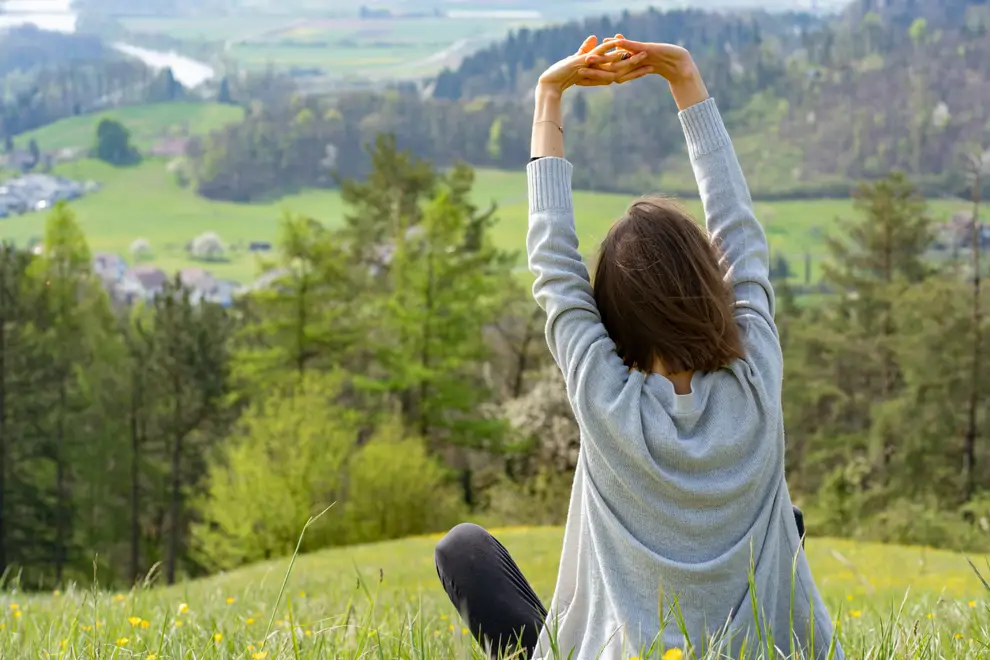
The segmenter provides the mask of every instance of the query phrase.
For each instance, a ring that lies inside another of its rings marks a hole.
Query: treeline
[[[469,513],[507,525],[561,522],[580,442],[560,376],[546,354],[542,315],[514,270],[517,255],[495,250],[488,235],[498,213],[469,203],[473,172],[463,165],[441,173],[383,136],[372,151],[367,179],[341,182],[348,213],[337,230],[305,217],[285,217],[271,285],[239,299],[232,309],[194,303],[176,286],[136,310],[114,310],[93,276],[87,244],[68,208],[58,207],[49,219],[41,256],[5,249],[0,266],[0,554],[5,572],[36,588],[92,578],[94,560],[103,583],[127,583],[160,565],[166,581],[290,553],[307,518],[333,505],[305,539],[304,550],[441,530]],[[784,283],[778,283],[778,320],[786,362],[784,394],[790,489],[807,509],[810,532],[987,550],[990,519],[990,370],[983,366],[990,333],[987,289],[977,289],[967,256],[935,266],[924,258],[933,238],[925,201],[902,174],[861,189],[858,213],[831,242],[825,280],[835,293],[801,309]]]
[[[0,139],[9,147],[17,135],[65,118],[121,106],[175,100],[185,93],[167,68],[158,73],[137,60],[123,56],[105,46],[98,38],[76,35],[62,35],[26,27],[4,32],[0,46]]]
[[[728,122],[753,191],[757,198],[849,197],[859,180],[879,180],[892,170],[904,170],[928,196],[964,195],[963,157],[977,145],[990,146],[986,127],[990,114],[984,99],[990,97],[990,5],[975,3],[947,26],[937,28],[920,19],[905,27],[875,12],[852,28],[845,18],[822,24],[804,14],[714,14],[698,11],[650,11],[517,33],[465,60],[457,71],[442,72],[433,85],[433,98],[426,98],[413,86],[327,98],[299,98],[290,80],[282,79],[283,94],[242,101],[253,108],[244,122],[198,143],[190,151],[191,168],[201,193],[212,198],[242,201],[279,195],[304,186],[333,186],[338,176],[363,176],[371,165],[360,146],[382,132],[395,133],[400,145],[443,167],[461,159],[479,167],[519,168],[527,161],[531,111],[527,95],[543,67],[569,53],[589,33],[603,35],[618,32],[680,42],[691,47]],[[627,86],[571,92],[565,116],[568,158],[575,163],[575,184],[582,188],[637,193],[658,188],[677,195],[696,192],[674,106],[664,83],[655,78]]]

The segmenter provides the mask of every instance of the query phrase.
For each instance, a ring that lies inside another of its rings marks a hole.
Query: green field
[[[20,147],[25,147],[31,139],[36,140],[42,152],[65,148],[89,149],[94,143],[96,126],[103,116],[112,117],[124,123],[131,132],[133,143],[140,149],[150,148],[163,137],[201,134],[208,133],[240,120],[243,116],[243,108],[218,104],[186,102],[166,103],[121,107],[97,115],[89,114],[65,119],[17,136],[15,143]]]
[[[184,244],[203,231],[215,231],[228,243],[275,240],[282,212],[288,210],[317,218],[331,225],[338,223],[344,211],[338,192],[330,190],[310,191],[265,204],[239,204],[211,201],[197,196],[193,190],[180,187],[161,160],[150,159],[135,168],[115,168],[96,161],[81,161],[58,166],[57,173],[73,179],[98,181],[105,189],[71,204],[94,251],[119,252],[129,259],[128,248],[138,236],[150,241],[159,266],[170,271],[192,265],[183,250]],[[836,217],[850,217],[854,211],[849,200],[756,202],[756,213],[766,228],[773,253],[785,255],[801,280],[805,250],[812,254],[813,280],[818,276],[824,243],[822,236],[834,226]],[[493,239],[501,247],[520,251],[521,265],[528,220],[525,173],[521,171],[478,170],[474,196],[480,206],[497,202],[499,221],[493,231]],[[580,191],[574,193],[578,234],[586,253],[591,253],[608,228],[630,202],[630,196]],[[44,214],[29,214],[0,221],[0,235],[21,245],[43,233]],[[217,276],[247,283],[259,273],[256,258],[248,253],[232,253],[228,262],[208,265]],[[932,205],[933,215],[945,218],[966,205],[939,200]],[[700,218],[700,202],[689,200],[686,205]]]
[[[438,583],[431,553],[438,536],[347,548],[299,557],[292,570],[280,601],[279,596],[289,559],[273,561],[174,587],[143,589],[124,594],[72,589],[41,596],[25,595],[10,587],[1,596],[0,658],[137,658],[178,659],[373,658],[431,660],[470,657],[471,640]],[[832,617],[838,620],[848,658],[986,658],[990,599],[963,556],[941,551],[811,538],[806,552]],[[545,602],[553,593],[562,534],[557,528],[512,528],[496,532]],[[975,557],[976,566],[985,567],[986,559]]]

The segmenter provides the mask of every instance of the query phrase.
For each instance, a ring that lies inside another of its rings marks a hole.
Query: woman
[[[530,222],[527,244],[536,300],[547,313],[546,338],[562,374],[581,432],[581,449],[572,491],[555,594],[548,614],[504,548],[480,527],[461,525],[436,547],[437,568],[445,588],[478,639],[496,656],[519,646],[525,658],[620,659],[661,655],[661,649],[692,647],[699,657],[714,649],[719,657],[780,656],[766,648],[768,637],[784,656],[826,658],[834,633],[807,564],[784,476],[784,435],[780,399],[783,364],[774,317],[774,293],[768,278],[768,248],[763,230],[755,218],[748,189],[724,124],[689,53],[678,46],[628,41],[620,36],[599,45],[591,36],[576,54],[550,67],[539,79],[528,170]],[[707,232],[668,199],[637,200],[603,240],[592,287],[578,249],[571,193],[571,164],[564,159],[561,98],[570,86],[624,83],[650,73],[665,77],[676,103],[705,211]],[[844,657],[836,642],[834,658]]]

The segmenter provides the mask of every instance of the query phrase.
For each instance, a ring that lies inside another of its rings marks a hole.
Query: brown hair
[[[720,253],[703,230],[682,207],[671,199],[653,197],[637,200],[611,229],[601,245],[594,281],[594,296],[605,327],[627,367],[646,372],[652,371],[655,359],[659,358],[668,372],[696,371],[709,372],[716,370],[743,356],[740,334],[732,312],[734,294],[726,280]]]

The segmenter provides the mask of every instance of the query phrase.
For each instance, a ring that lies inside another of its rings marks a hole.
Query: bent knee
[[[435,548],[435,560],[437,565],[441,570],[453,563],[466,558],[474,552],[468,552],[490,543],[491,536],[483,527],[470,523],[461,523],[452,528],[438,543]]]

